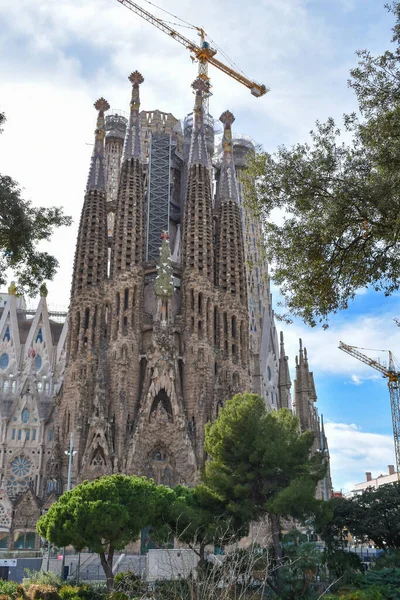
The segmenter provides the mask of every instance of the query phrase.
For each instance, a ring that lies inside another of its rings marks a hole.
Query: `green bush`
[[[20,586],[16,582],[0,580],[0,595],[9,598],[13,599],[16,598],[21,595],[21,591],[20,593],[19,588]]]
[[[90,600],[91,591],[88,585],[63,585],[59,592],[61,600],[86,600],[86,599]]]
[[[347,552],[339,549],[332,552],[324,552],[324,558],[330,574],[335,578],[341,578],[346,573],[353,571],[362,571],[362,564],[360,559],[354,552]]]
[[[103,600],[108,598],[108,592],[105,584],[101,583],[90,584],[82,584],[78,585],[79,589],[79,597],[83,600]]]
[[[400,596],[400,569],[392,568],[391,569],[387,568],[387,569],[376,570],[372,569],[366,573],[360,582],[360,588],[363,589],[375,586],[378,587],[384,588],[387,598],[397,600]]]
[[[380,570],[386,568],[396,568],[400,569],[400,549],[394,550],[389,550],[381,554],[378,559],[377,559],[373,568],[375,570]]]
[[[64,583],[60,576],[51,571],[42,571],[44,570],[36,571],[31,571],[26,568],[25,573],[26,577],[28,580],[25,587],[28,587],[33,584],[36,585],[45,585],[52,586],[58,589],[61,588]]]
[[[115,576],[114,583],[114,590],[117,592],[121,592],[129,595],[130,597],[136,593],[140,593],[142,589],[142,581],[140,577],[131,572],[120,572]]]

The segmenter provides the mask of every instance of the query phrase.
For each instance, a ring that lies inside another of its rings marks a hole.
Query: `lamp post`
[[[64,454],[68,456],[68,464],[67,487],[67,491],[70,491],[71,487],[72,463],[74,454],[78,451],[74,451],[73,447],[74,445],[74,432],[71,432],[70,441],[70,445],[69,450],[64,451]],[[61,573],[62,579],[64,579],[65,563],[65,546],[62,553],[62,562]]]

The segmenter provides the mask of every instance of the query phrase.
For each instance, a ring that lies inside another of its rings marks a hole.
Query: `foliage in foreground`
[[[99,554],[100,560],[107,579],[107,586],[112,589],[114,576],[112,570],[114,554],[116,550],[122,550],[130,542],[138,539],[142,529],[150,523],[155,523],[160,513],[169,506],[169,500],[173,495],[173,490],[164,486],[156,486],[153,481],[143,477],[113,475],[90,482],[86,481],[62,495],[58,501],[51,506],[48,512],[38,520],[37,529],[40,535],[59,547],[71,545],[78,551],[89,547]]]
[[[400,548],[400,485],[397,481],[395,484],[381,486],[376,489],[366,489],[363,493],[350,498],[332,499],[329,504],[333,511],[332,519],[320,525],[318,531],[330,549],[335,550],[346,546],[345,532],[349,531],[353,537],[361,542],[366,543],[373,539],[378,548],[389,549]]]
[[[398,166],[400,157],[400,2],[395,1],[388,9],[396,19],[393,29],[393,48],[376,57],[365,50],[357,52],[359,59],[358,67],[351,71],[350,85],[356,93],[361,120],[354,115],[345,115],[344,126],[351,139],[349,145],[341,141],[341,133],[332,118],[325,123],[317,122],[309,143],[298,144],[288,149],[282,145],[274,156],[264,152],[255,156],[245,178],[248,198],[256,214],[262,218],[265,227],[267,255],[273,266],[272,275],[284,298],[289,315],[297,315],[312,327],[321,321],[326,327],[329,315],[347,307],[359,288],[370,287],[390,295],[400,287],[400,182]],[[274,223],[270,213],[277,208],[285,215],[281,223]]]

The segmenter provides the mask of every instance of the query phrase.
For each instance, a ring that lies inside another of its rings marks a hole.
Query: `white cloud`
[[[393,317],[400,312],[400,302],[389,311],[382,306],[374,309],[374,314],[363,314],[355,317],[345,313],[336,322],[334,319],[329,329],[311,328],[299,322],[284,326],[285,344],[286,354],[292,358],[298,353],[299,343],[299,337],[303,339],[303,344],[307,347],[309,360],[311,369],[321,374],[343,374],[353,379],[353,383],[357,383],[354,377],[360,382],[366,379],[379,379],[379,373],[373,371],[371,367],[359,361],[338,348],[339,341],[362,348],[369,348],[393,351],[395,355],[400,355],[399,342],[399,331],[393,321]],[[380,359],[382,363],[388,360],[388,353],[375,350],[360,350],[371,358]]]
[[[331,472],[334,489],[342,489],[347,492],[351,490],[355,484],[365,481],[365,472],[371,472],[373,478],[388,473],[388,465],[395,465],[393,436],[385,435],[362,431],[355,423],[336,423],[327,421],[325,425],[325,430],[328,440],[331,462]]]
[[[60,260],[60,272],[49,288],[49,302],[65,306],[68,301],[75,241],[88,167],[94,124],[93,102],[100,96],[105,96],[113,108],[127,110],[130,92],[126,76],[137,67],[144,75],[145,81],[141,91],[143,108],[169,111],[181,118],[191,110],[193,99],[190,85],[196,74],[187,50],[113,0],[87,0],[84,4],[69,0],[25,0],[18,2],[3,0],[0,4],[3,37],[0,41],[0,53],[8,58],[0,64],[0,87],[1,107],[6,113],[8,121],[0,141],[1,170],[19,181],[35,205],[62,205],[74,218],[74,227],[56,234],[50,249]],[[309,61],[316,57],[330,58],[335,46],[328,22],[311,10],[306,0],[266,0],[253,4],[243,21],[243,3],[205,0],[202,5],[202,23],[198,23],[198,5],[177,0],[172,11],[190,22],[201,24],[227,55],[231,56],[249,76],[272,86],[271,94],[257,101],[248,90],[215,69],[210,69],[214,94],[209,105],[216,118],[227,107],[235,113],[237,130],[249,134],[271,149],[277,141],[295,141],[308,131],[317,115],[323,118],[326,111],[338,112],[339,96],[346,103],[350,95],[346,88],[346,66],[342,73],[327,66],[309,69]],[[333,94],[326,89],[340,79],[341,83]],[[196,32],[184,28],[183,34],[196,40]],[[158,0],[162,7],[171,8],[170,0]],[[163,13],[159,16],[172,20]]]
[[[380,379],[380,377],[377,373],[377,375],[373,375],[366,377],[367,376],[362,377],[358,375],[353,374],[351,377],[350,381],[348,383],[355,385],[362,385],[364,382],[374,380]]]

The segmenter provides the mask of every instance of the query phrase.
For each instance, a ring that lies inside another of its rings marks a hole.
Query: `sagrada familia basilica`
[[[261,225],[245,207],[241,178],[248,153],[256,150],[249,137],[231,133],[235,118],[228,110],[221,115],[222,139],[216,144],[213,118],[203,110],[207,87],[200,78],[194,82],[195,108],[182,123],[170,113],[140,110],[139,90],[144,78],[136,71],[129,76],[132,88],[129,116],[113,112],[105,116],[110,106],[103,98],[94,103],[98,114],[93,151],[77,240],[68,315],[49,310],[44,285],[36,311],[27,310],[23,298],[16,296],[14,285],[0,297],[0,401],[1,425],[0,466],[0,550],[39,548],[34,522],[67,487],[68,449],[73,434],[72,484],[117,472],[144,475],[166,485],[194,484],[204,459],[204,424],[216,418],[225,401],[238,392],[251,391],[260,394],[272,411],[286,406],[298,415],[301,429],[315,432],[315,449],[327,453],[326,437],[315,406],[317,397],[305,350],[300,343],[293,397],[288,362],[281,333],[279,342],[272,310],[267,268],[263,260]],[[329,479],[320,495],[330,495]]]

